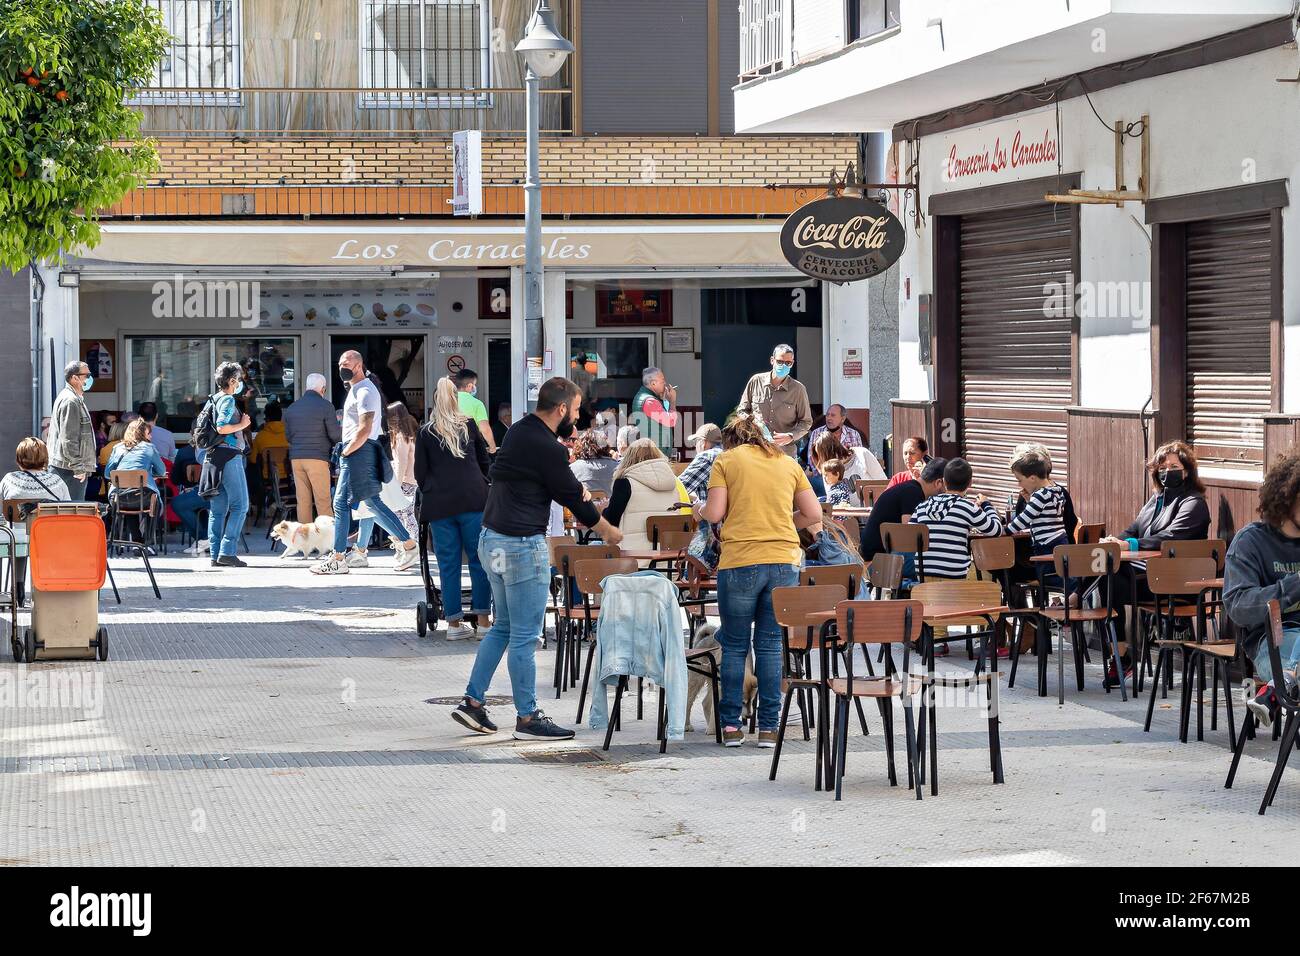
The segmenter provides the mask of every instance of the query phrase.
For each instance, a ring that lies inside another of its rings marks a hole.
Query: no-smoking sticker
[[[446,362],[446,366],[450,374],[455,375],[465,370],[466,366],[466,360],[462,355],[456,354],[449,356]]]

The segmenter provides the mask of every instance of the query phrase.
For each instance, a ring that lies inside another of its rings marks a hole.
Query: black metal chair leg
[[[1275,767],[1260,807],[1259,814],[1264,816],[1266,810],[1273,802],[1283,773],[1289,758],[1291,749],[1294,744],[1296,732],[1298,726],[1295,712],[1288,712],[1277,756]]]
[[[615,701],[610,716],[602,749],[608,752],[612,740],[612,736],[621,716],[621,700],[626,681],[626,677],[620,677],[616,688]]]
[[[775,780],[785,736],[786,724],[789,713],[790,705],[794,696],[795,687],[791,686],[785,693],[782,707],[780,723],[778,728],[776,745],[774,749],[772,762],[769,775],[769,780]],[[717,712],[715,703],[715,724],[720,726],[720,716]]]
[[[1149,694],[1148,705],[1148,709],[1144,726],[1144,732],[1149,732],[1154,710],[1156,695],[1156,691],[1161,675],[1161,671],[1165,661],[1165,656],[1162,649],[1157,655],[1154,671],[1152,675],[1152,682]]]
[[[1252,734],[1253,715],[1247,710],[1244,716],[1240,734],[1235,740],[1231,765],[1224,786],[1229,789],[1232,787],[1247,738]]]
[[[583,711],[589,683],[590,674],[593,663],[596,646],[595,641],[591,640],[585,666],[583,672],[576,719],[576,723],[581,724]]]
[[[660,754],[665,753],[667,744],[666,711],[665,693],[664,689],[661,685],[658,689],[658,702],[657,706],[658,728],[658,738],[660,742]]]
[[[838,750],[835,772],[835,798],[838,802],[842,796],[842,785],[846,760],[847,749],[848,700],[846,696],[837,703],[837,714],[838,718],[836,727]]]
[[[937,711],[934,696],[934,689],[932,685],[926,690],[929,697],[929,733],[930,737],[929,744],[930,749],[929,758],[930,763],[929,772],[932,797],[938,794],[937,771]]]
[[[914,789],[918,801],[922,799],[922,783],[918,763],[918,751],[912,706],[909,698],[903,702],[905,732],[909,766],[908,770],[909,784],[909,789]]]
[[[894,745],[894,735],[892,705],[892,700],[884,700],[882,707],[882,713],[885,725],[885,731],[888,779],[891,786],[897,786],[898,781],[896,771]]]

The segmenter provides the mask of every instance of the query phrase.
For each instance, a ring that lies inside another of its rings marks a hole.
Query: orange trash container
[[[98,594],[104,583],[107,569],[107,546],[104,524],[95,505],[77,504],[40,505],[30,524],[29,541],[29,562],[32,585],[32,620],[23,637],[24,658],[29,664],[37,659],[108,659],[107,629],[98,622]]]

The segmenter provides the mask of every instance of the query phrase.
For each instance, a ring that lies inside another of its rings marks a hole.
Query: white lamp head
[[[515,47],[515,51],[522,54],[529,68],[540,78],[550,78],[559,71],[568,55],[575,51],[572,43],[559,34],[554,19],[554,14],[547,0],[540,0],[538,7],[530,21],[525,36]]]

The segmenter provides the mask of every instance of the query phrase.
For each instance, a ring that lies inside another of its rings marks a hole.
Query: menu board
[[[274,330],[315,328],[420,329],[437,327],[436,292],[430,289],[411,289],[388,287],[381,289],[266,290],[262,292],[256,328]]]

